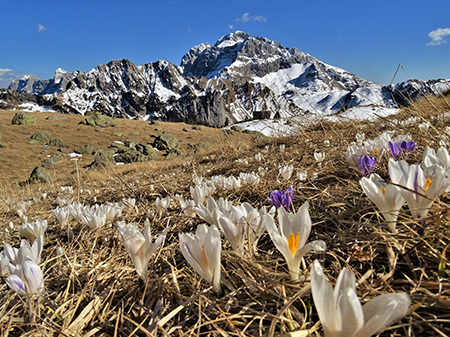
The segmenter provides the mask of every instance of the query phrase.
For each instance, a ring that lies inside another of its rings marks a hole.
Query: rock
[[[89,165],[89,168],[95,168],[106,167],[110,165],[115,162],[114,156],[112,152],[107,151],[99,150],[94,153],[94,162]]]
[[[117,125],[117,121],[112,117],[111,117],[97,113],[96,113],[92,115],[88,115],[89,117],[81,121],[80,124],[90,125],[93,126],[106,127],[113,126]]]
[[[44,160],[43,162],[43,166],[46,167],[54,167],[55,165],[55,163],[62,161],[62,155],[60,154],[56,154],[49,158]]]
[[[195,130],[201,130],[199,131],[204,130],[204,126],[202,125],[196,125],[192,126],[192,129]]]
[[[32,172],[28,181],[30,183],[42,183],[51,182],[53,178],[53,175],[46,169],[42,166],[37,166]]]
[[[68,148],[69,146],[69,144],[68,144],[62,140],[58,138],[54,139],[53,139],[48,142],[48,145],[51,146],[62,148]]]
[[[31,137],[31,139],[38,141],[38,142],[46,144],[47,143],[51,140],[51,133],[47,131],[42,131],[40,132],[34,133]]]
[[[46,118],[47,120],[56,121],[69,121],[69,120],[66,116],[62,115],[60,116],[56,115],[54,116],[50,116]]]
[[[6,148],[8,145],[5,143],[0,143],[0,148]]]
[[[122,133],[118,132],[117,132],[113,134],[115,135],[113,136],[121,137],[122,135]]]
[[[153,146],[154,147],[161,151],[164,150],[171,150],[175,148],[177,143],[177,139],[173,136],[167,133],[164,133],[164,134],[157,136],[154,141]]]
[[[232,127],[231,125],[231,130],[232,130],[236,132],[242,132],[242,130],[239,126],[233,125]]]
[[[188,149],[190,149],[194,151],[194,153],[197,153],[203,150],[205,150],[209,149],[210,145],[209,143],[205,142],[201,142],[193,145],[188,144]]]
[[[17,112],[14,116],[12,120],[12,124],[15,125],[21,125],[36,124],[37,122],[37,118],[27,113],[23,112]]]
[[[119,149],[118,154],[119,155],[115,156],[115,161],[118,162],[129,163],[136,162],[140,162],[147,161],[153,159],[151,156],[146,156],[142,153],[136,150],[130,149]]]
[[[94,147],[88,144],[86,144],[74,150],[75,153],[80,154],[85,154],[92,153],[94,151]]]

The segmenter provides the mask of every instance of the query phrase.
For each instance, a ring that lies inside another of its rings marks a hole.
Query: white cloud
[[[435,30],[430,32],[428,35],[432,40],[428,43],[426,44],[429,46],[435,46],[440,45],[447,42],[444,38],[445,37],[449,35],[450,35],[450,28],[446,28],[442,29],[443,28],[439,28]]]
[[[228,26],[231,31],[234,27],[234,26],[230,24],[229,26],[228,24]]]
[[[248,13],[244,13],[241,17],[236,19],[235,21],[238,23],[242,23],[242,24],[246,23],[250,21],[257,22],[265,22],[267,21],[266,17],[262,16],[250,16],[250,14]]]
[[[38,28],[38,33],[41,33],[45,31],[46,29],[42,24],[38,23],[37,22]]]
[[[0,68],[0,88],[7,88],[11,82],[12,81],[16,79],[20,79],[23,75],[23,73],[21,72],[10,69],[4,68]]]

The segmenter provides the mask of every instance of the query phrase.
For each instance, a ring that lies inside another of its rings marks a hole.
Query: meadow
[[[39,267],[42,271],[44,288],[35,299],[15,293],[6,283],[8,270],[0,279],[0,331],[3,336],[323,336],[324,332],[311,293],[311,267],[316,259],[333,287],[344,267],[354,273],[357,281],[356,291],[361,304],[380,295],[406,292],[412,301],[405,316],[381,332],[379,336],[446,336],[450,334],[450,286],[446,252],[450,242],[448,215],[448,194],[444,192],[437,197],[427,217],[419,223],[413,219],[407,204],[400,209],[395,234],[391,231],[382,214],[363,191],[360,181],[364,174],[346,161],[346,152],[352,142],[372,140],[387,131],[394,131],[393,136],[406,135],[418,145],[407,156],[408,164],[420,163],[426,146],[436,149],[450,142],[449,124],[450,94],[437,97],[427,97],[402,110],[400,114],[368,122],[343,121],[339,123],[321,122],[306,128],[300,126],[297,136],[272,138],[205,127],[194,131],[190,125],[167,123],[153,125],[144,121],[119,120],[116,127],[100,128],[77,124],[84,116],[67,115],[68,122],[47,120],[51,113],[33,112],[38,118],[37,125],[10,125],[15,111],[0,111],[0,141],[7,145],[1,149],[0,241],[17,248],[21,245],[20,227],[26,222],[47,221]],[[208,223],[198,215],[191,218],[180,205],[180,194],[186,199],[194,198],[190,188],[218,177],[238,177],[243,173],[257,175],[257,181],[244,181],[230,188],[216,187],[207,193],[216,200],[223,198],[236,205],[247,203],[255,208],[270,207],[269,192],[276,190],[283,191],[292,185],[293,195],[289,211],[295,214],[307,200],[312,226],[307,242],[322,240],[326,245],[326,251],[311,251],[302,258],[298,280],[292,280],[285,259],[274,244],[267,230],[263,231],[255,250],[246,240],[241,251],[232,248],[228,239],[221,237],[220,284],[219,293],[187,262],[180,249],[179,233],[194,233],[199,225]],[[112,142],[133,138],[149,143],[154,135],[166,131],[180,140],[178,156],[166,160],[161,152],[150,161],[85,170],[94,157],[86,153],[75,162],[67,153],[88,143],[96,149],[107,149]],[[146,277],[140,278],[124,244],[124,240],[117,227],[117,222],[136,223],[142,229],[148,218],[153,239],[165,231],[165,241],[151,257]],[[75,202],[87,206],[116,203],[121,205],[122,214],[95,229],[72,217],[62,226],[51,211]],[[69,150],[51,170],[54,178],[48,183],[24,184],[34,167],[59,151],[43,144],[30,143],[30,136],[37,131],[49,131],[53,138],[61,138],[69,144]],[[375,151],[377,162],[373,171],[389,182],[389,149]],[[191,145],[208,142],[210,146],[194,153]],[[280,169],[293,165],[292,175],[282,173]],[[161,200],[168,197],[169,204],[161,206]],[[426,122],[429,127],[417,126]]]

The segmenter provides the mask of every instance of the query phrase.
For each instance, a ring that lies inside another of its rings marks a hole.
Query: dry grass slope
[[[355,272],[358,283],[357,290],[362,302],[384,293],[407,292],[411,296],[412,304],[406,317],[385,331],[380,336],[450,336],[450,287],[446,249],[450,243],[448,216],[448,194],[443,195],[433,207],[425,236],[418,236],[406,209],[401,210],[397,236],[391,234],[376,208],[364,194],[359,184],[360,173],[349,168],[345,160],[345,150],[358,132],[364,132],[367,138],[374,138],[386,130],[396,129],[401,134],[410,134],[419,146],[409,161],[419,161],[425,145],[437,148],[439,140],[449,141],[449,135],[444,131],[449,122],[441,118],[432,118],[450,110],[448,96],[419,101],[400,115],[370,123],[320,123],[316,127],[304,130],[297,136],[284,139],[273,139],[266,143],[255,143],[244,137],[221,137],[207,153],[169,161],[156,161],[109,168],[105,170],[83,172],[78,180],[73,167],[51,183],[19,188],[5,182],[1,196],[3,201],[0,205],[1,226],[5,228],[11,220],[16,226],[21,222],[12,205],[47,193],[47,197],[34,202],[27,211],[29,220],[47,219],[50,225],[46,233],[41,265],[44,275],[46,288],[39,304],[35,323],[27,322],[27,310],[24,300],[7,288],[3,277],[0,283],[0,329],[2,336],[276,336],[318,336],[323,334],[311,297],[309,274],[310,265],[314,259],[320,259],[329,280],[333,283],[344,266]],[[235,202],[249,202],[255,207],[269,205],[267,192],[294,185],[294,204],[296,210],[308,199],[313,226],[309,241],[321,239],[327,243],[327,253],[307,255],[302,267],[303,277],[300,281],[289,281],[284,260],[272,243],[268,234],[264,234],[258,246],[258,254],[237,255],[223,240],[222,267],[223,297],[218,298],[186,262],[180,252],[178,238],[179,232],[193,232],[202,221],[198,218],[186,218],[178,207],[174,207],[162,218],[152,218],[152,233],[159,233],[168,226],[170,230],[163,248],[152,257],[147,282],[141,284],[115,227],[110,224],[94,232],[72,221],[73,236],[69,239],[66,231],[60,229],[50,211],[56,207],[56,196],[72,197],[87,205],[118,201],[124,198],[136,198],[137,207],[122,216],[122,221],[143,223],[156,198],[181,194],[188,198],[193,174],[208,177],[220,174],[226,176],[258,170],[260,166],[268,168],[257,187],[246,186],[232,192],[218,191],[214,198],[224,197]],[[15,132],[7,151],[15,152],[22,165],[1,167],[6,180],[25,180],[31,169],[26,162],[36,159],[32,150],[25,152],[13,147],[15,142],[24,142],[22,132]],[[401,127],[392,123],[392,118],[405,119],[413,115],[431,123],[432,127],[424,134],[415,125]],[[92,130],[80,137],[60,124],[74,146],[84,145],[87,137],[96,135]],[[295,171],[292,179],[287,181],[278,176],[278,167],[285,164],[294,164]],[[317,171],[318,179],[301,182],[295,179],[295,172],[304,170]],[[2,230],[0,240],[16,247],[20,244],[20,236],[16,230],[7,235]],[[105,131],[95,145],[101,148],[115,139]],[[123,135],[138,128],[132,121],[120,122]],[[327,157],[320,168],[314,159],[314,152],[325,152]],[[383,178],[389,178],[386,159],[376,170]],[[72,195],[61,192],[60,185],[74,186]],[[438,277],[439,263],[445,264],[445,277]],[[253,158],[258,151],[264,157],[260,163]],[[64,255],[56,256],[57,245],[63,247]],[[279,152],[279,144],[285,144],[285,152]],[[212,129],[211,136],[219,135],[218,130]],[[56,126],[48,131],[56,134]],[[246,158],[248,163],[235,161]],[[74,120],[80,116],[67,116]]]

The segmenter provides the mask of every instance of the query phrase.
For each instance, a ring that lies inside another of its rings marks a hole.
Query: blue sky
[[[182,57],[192,47],[204,42],[213,44],[222,36],[238,30],[280,42],[284,46],[297,48],[328,64],[337,66],[366,79],[383,84],[390,83],[397,67],[401,63],[411,77],[423,80],[438,78],[450,79],[450,4],[449,0],[369,1],[358,0],[334,1],[261,1],[230,0],[218,2],[210,1],[113,1],[78,0],[74,1],[56,1],[0,0],[0,87],[7,87],[12,79],[19,78],[26,74],[33,74],[43,79],[52,78],[57,67],[72,71],[79,70],[88,71],[98,65],[116,59],[127,58],[138,65],[163,59],[179,65]],[[408,80],[408,75],[401,69],[394,82]]]

